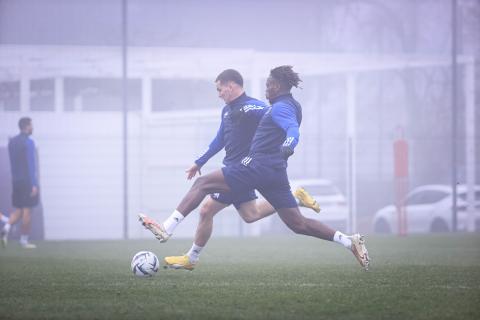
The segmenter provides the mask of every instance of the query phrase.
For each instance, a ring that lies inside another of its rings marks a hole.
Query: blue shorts
[[[289,208],[293,208],[298,206],[296,201],[292,194],[288,179],[286,168],[271,166],[254,159],[246,166],[241,163],[237,163],[233,165],[222,168],[226,183],[230,188],[232,193],[239,194],[256,188],[275,209]]]
[[[252,189],[242,192],[235,193],[231,192],[215,193],[210,195],[211,198],[221,203],[228,205],[233,204],[237,210],[240,206],[243,203],[251,201],[256,199],[259,197],[257,197],[254,189]]]
[[[39,195],[31,196],[32,188],[31,184],[28,182],[19,181],[15,181],[13,184],[12,201],[13,207],[18,208],[30,208],[34,207],[38,204],[39,200]]]

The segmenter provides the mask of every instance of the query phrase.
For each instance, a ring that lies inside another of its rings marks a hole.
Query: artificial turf
[[[468,234],[410,236],[405,238],[372,236],[366,238],[372,261],[370,272],[363,271],[349,251],[336,244],[298,236],[250,238],[213,238],[202,255],[200,263],[194,271],[160,269],[156,276],[147,279],[134,277],[130,270],[130,259],[139,250],[152,250],[161,260],[164,255],[180,254],[188,250],[191,240],[173,238],[163,245],[153,240],[40,242],[35,250],[22,249],[14,242],[5,249],[0,248],[0,319],[264,319],[480,319],[480,234]]]

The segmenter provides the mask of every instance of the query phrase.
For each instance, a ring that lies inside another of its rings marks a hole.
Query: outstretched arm
[[[215,137],[209,145],[208,149],[198,158],[194,162],[192,166],[186,170],[188,180],[192,179],[196,175],[197,171],[201,176],[201,172],[200,170],[203,165],[212,157],[224,148],[225,144],[224,139],[224,133],[223,116],[222,121]]]

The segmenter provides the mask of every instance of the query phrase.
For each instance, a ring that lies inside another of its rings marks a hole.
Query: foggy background
[[[459,220],[458,230],[479,230],[480,223],[469,218],[479,214],[480,191],[474,192],[472,187],[480,181],[480,129],[479,95],[480,81],[480,2],[476,0],[457,0],[456,103],[452,101],[452,0],[434,0],[248,1],[166,1],[126,0],[126,16],[122,16],[122,1],[24,0],[0,0],[0,212],[11,212],[11,187],[7,148],[8,138],[18,134],[17,121],[22,116],[31,116],[34,126],[33,138],[38,148],[41,200],[33,222],[37,239],[107,239],[149,237],[136,220],[136,214],[143,211],[160,220],[169,216],[191,185],[184,172],[205,149],[218,129],[223,101],[217,97],[214,80],[223,69],[234,68],[243,74],[247,94],[265,101],[265,81],[271,68],[284,64],[293,65],[303,80],[302,89],[291,90],[304,109],[300,142],[288,165],[289,179],[328,179],[344,197],[345,219],[331,223],[349,231],[374,232],[375,212],[397,201],[396,184],[404,185],[408,191],[423,185],[452,185],[454,173],[457,183],[470,185],[466,206],[460,208],[467,218]],[[247,226],[230,207],[216,217],[214,236],[246,236],[286,232],[276,216]],[[395,141],[406,143],[408,174],[395,180]],[[196,211],[177,228],[175,236],[192,236],[198,217]],[[221,167],[222,151],[203,168],[204,173]],[[124,97],[128,111],[125,150],[123,107]],[[318,219],[328,222],[330,211],[325,207]],[[122,88],[123,65],[128,78],[125,94]],[[127,153],[125,180],[124,149]],[[448,229],[452,230],[451,220],[446,220]]]

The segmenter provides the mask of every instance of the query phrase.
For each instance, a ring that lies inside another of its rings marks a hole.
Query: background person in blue
[[[233,164],[198,178],[192,187],[172,214],[185,216],[198,207],[206,195],[215,192],[227,192],[238,193],[255,188],[273,205],[283,222],[295,233],[311,236],[325,240],[337,242],[351,251],[362,266],[367,270],[369,263],[369,257],[364,242],[364,237],[358,234],[348,236],[339,231],[335,231],[317,220],[307,218],[302,215],[291,193],[287,173],[287,159],[294,153],[294,149],[299,140],[299,128],[302,118],[302,112],[300,104],[294,99],[290,92],[292,87],[298,87],[301,80],[291,66],[282,66],[272,69],[266,83],[266,96],[271,105],[260,122],[253,139],[249,155],[243,158],[240,163]],[[152,232],[161,241],[166,241],[172,235],[165,230],[164,225],[155,222],[149,223],[143,222],[144,226]]]
[[[264,102],[250,97],[245,94],[243,87],[243,78],[237,70],[228,69],[221,72],[215,80],[218,95],[226,104],[222,109],[220,126],[215,137],[204,154],[199,157],[190,168],[186,170],[188,180],[193,178],[205,163],[221,150],[225,149],[224,165],[228,166],[237,163],[248,154],[253,137],[260,121],[268,108]],[[211,236],[213,227],[213,217],[220,211],[233,204],[245,222],[251,223],[272,214],[276,211],[271,204],[264,200],[256,202],[257,197],[253,188],[234,193],[230,192],[212,193],[203,204],[200,211],[200,218],[192,246],[186,255],[166,257],[167,264],[175,268],[192,269],[197,261],[202,250]],[[185,216],[175,213],[163,224],[169,234],[173,233],[174,229]],[[302,205],[311,207],[317,203],[302,189],[298,189],[297,194]],[[143,215],[142,219],[147,220],[150,218]]]
[[[5,224],[0,232],[0,235],[3,246],[6,246],[8,234],[12,225],[22,218],[21,234],[20,243],[24,248],[35,248],[36,246],[28,241],[31,225],[31,208],[35,207],[38,203],[39,195],[38,181],[36,167],[36,154],[34,141],[29,137],[33,132],[32,120],[28,117],[24,117],[19,120],[19,124],[20,133],[16,136],[10,139],[8,146],[10,160],[12,181],[12,202],[15,210],[8,218],[2,215],[1,219]]]

